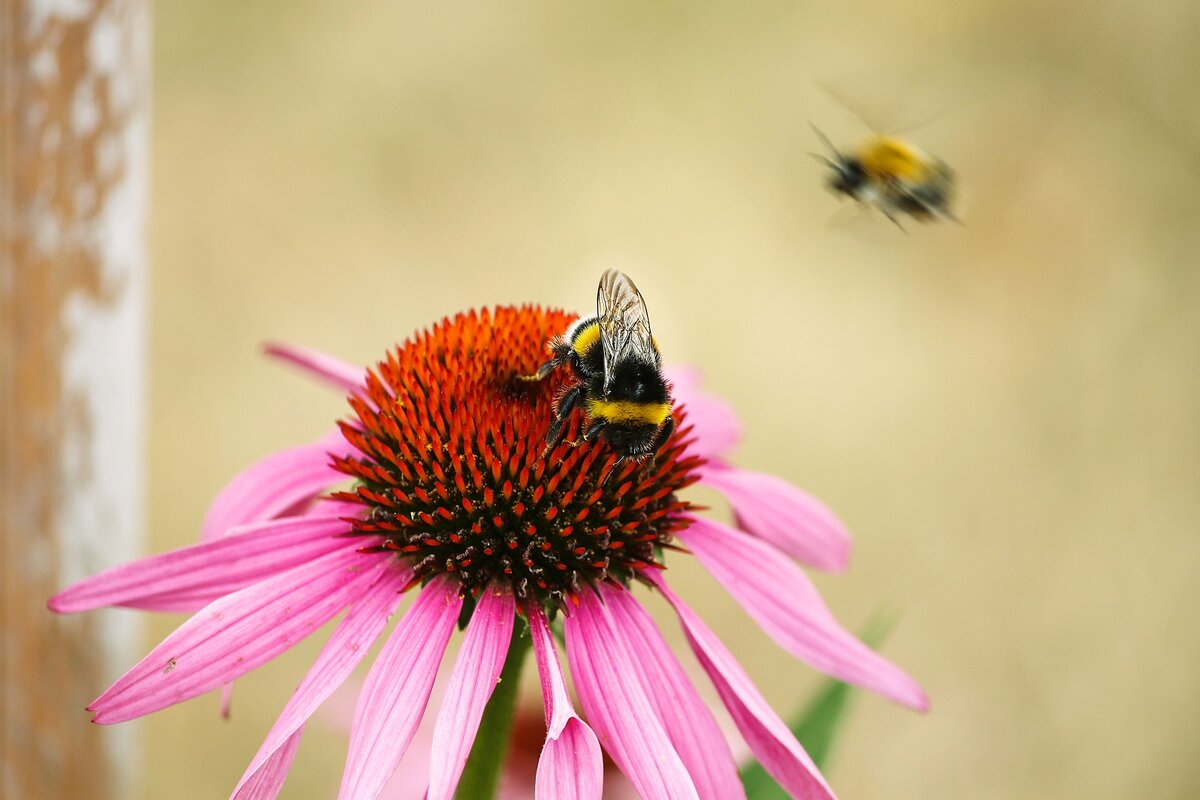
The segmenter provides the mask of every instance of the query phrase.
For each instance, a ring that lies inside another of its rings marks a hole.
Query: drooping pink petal
[[[49,608],[59,613],[75,613],[106,606],[116,606],[160,610],[194,610],[222,596],[346,546],[346,540],[334,537],[349,530],[347,523],[335,517],[280,519],[246,527],[236,536],[224,537],[116,566],[85,579],[65,589],[50,599]]]
[[[565,683],[549,622],[543,610],[535,605],[528,609],[528,618],[531,639],[538,668],[543,698],[544,714],[548,735],[552,737],[557,736],[562,730],[569,718],[575,714]]]
[[[669,365],[664,370],[664,375],[672,385],[672,394],[676,403],[686,407],[686,424],[693,427],[694,443],[687,452],[709,459],[719,459],[727,455],[741,440],[742,426],[730,405],[720,397],[700,388],[701,376],[699,370],[694,367],[683,365]]]
[[[536,800],[599,800],[603,791],[603,757],[596,735],[575,713],[570,700],[547,619],[540,607],[531,607],[528,612],[530,631],[541,682],[547,729],[547,737],[538,762],[536,777]]]
[[[220,491],[209,507],[202,528],[202,540],[206,541],[223,536],[235,526],[272,519],[300,506],[346,478],[330,466],[329,453],[349,453],[351,448],[339,431],[333,431],[312,444],[290,448],[270,455],[243,470]]]
[[[774,712],[734,657],[698,616],[669,589],[661,575],[654,573],[646,573],[676,611],[692,649],[713,683],[732,718],[754,755],[772,777],[794,797],[803,800],[833,800],[834,794],[811,759],[783,721]]]
[[[347,547],[216,600],[182,625],[89,706],[97,723],[108,724],[134,719],[216,688],[246,673],[298,643],[356,599],[376,577],[375,570],[387,562],[377,554],[356,553],[357,542],[350,541]]]
[[[535,782],[535,800],[599,800],[603,794],[603,755],[594,731],[577,716],[572,716],[566,722],[557,737],[545,741],[538,763]]]
[[[351,392],[363,387],[366,370],[326,354],[300,346],[282,343],[267,343],[264,347],[264,351],[267,355],[291,364],[321,381],[345,392]]]
[[[399,589],[406,585],[412,574],[411,567],[393,560],[377,572],[377,578],[357,602],[353,603],[328,640],[314,664],[289,700],[235,789],[235,798],[245,788],[259,781],[259,773],[271,768],[272,762],[315,711],[347,678],[369,650],[402,600]]]
[[[475,739],[486,705],[497,684],[506,659],[515,618],[515,602],[511,593],[489,588],[481,593],[467,629],[434,730],[430,766],[428,800],[451,800]]]
[[[245,781],[237,787],[231,796],[231,800],[274,800],[280,792],[288,774],[298,748],[303,731],[302,727],[296,729],[258,770],[249,781]]]
[[[781,647],[819,670],[839,679],[876,692],[899,703],[921,711],[928,710],[928,699],[918,684],[904,672],[862,643],[838,624],[803,571],[793,562],[772,546],[754,537],[711,520],[693,516],[689,527],[677,533],[679,539]]]
[[[646,611],[629,591],[602,586],[601,595],[615,622],[614,632],[621,636],[632,657],[630,662],[638,672],[651,702],[671,741],[688,771],[702,800],[733,800],[746,797],[729,746],[716,721],[697,693]]]
[[[847,566],[852,542],[844,526],[830,510],[817,499],[778,477],[764,473],[731,468],[718,464],[708,464],[700,469],[700,481],[716,489],[726,496],[733,508],[740,528],[763,539],[789,555],[811,566],[824,570],[841,571]]]
[[[698,797],[694,783],[658,718],[641,682],[639,670],[631,663],[633,657],[616,631],[617,624],[599,598],[590,591],[580,594],[580,605],[566,617],[565,629],[568,657],[580,701],[604,748],[642,796],[669,799]]]
[[[352,725],[347,762],[339,795],[340,800],[375,800],[400,762],[423,716],[440,663],[462,606],[457,586],[445,578],[437,578],[426,586],[388,639],[371,669],[359,698]]]

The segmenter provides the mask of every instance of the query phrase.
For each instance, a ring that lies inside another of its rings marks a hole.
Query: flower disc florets
[[[418,580],[449,573],[473,594],[489,584],[508,585],[518,598],[558,605],[586,586],[606,581],[628,584],[638,571],[661,567],[661,548],[670,545],[673,532],[683,526],[688,503],[675,494],[696,479],[694,470],[703,460],[686,454],[689,430],[683,419],[654,462],[627,462],[614,469],[615,453],[599,440],[573,446],[581,420],[574,419],[563,442],[543,456],[555,396],[570,378],[564,369],[539,382],[526,380],[546,358],[545,342],[568,327],[575,315],[526,306],[459,314],[400,346],[367,374],[364,393],[349,397],[357,420],[340,424],[356,455],[334,458],[334,467],[357,480],[355,488],[336,497],[365,505],[369,511],[352,522],[354,534],[377,538],[371,546],[412,560]]]

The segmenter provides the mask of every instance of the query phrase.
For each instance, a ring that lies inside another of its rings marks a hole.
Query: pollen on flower
[[[357,480],[354,488],[335,497],[367,506],[367,512],[352,521],[353,534],[374,538],[367,548],[393,552],[414,564],[416,580],[449,573],[472,595],[490,585],[510,588],[517,597],[558,607],[585,587],[604,581],[626,584],[641,570],[661,568],[661,548],[670,546],[673,532],[685,524],[682,514],[690,507],[675,493],[696,480],[701,458],[687,454],[688,431],[679,409],[676,432],[653,461],[627,462],[614,469],[615,453],[601,440],[573,446],[581,419],[574,419],[562,443],[543,456],[555,393],[562,390],[566,376],[555,374],[540,382],[522,381],[546,359],[545,342],[566,328],[575,315],[527,306],[471,312],[447,319],[395,349],[366,376],[364,391],[348,398],[356,419],[341,423],[342,434],[358,453],[333,459],[335,468]]]

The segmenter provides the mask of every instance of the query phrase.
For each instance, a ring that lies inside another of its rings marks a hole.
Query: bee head
[[[833,172],[829,179],[828,185],[831,190],[838,193],[856,197],[867,180],[867,175],[862,165],[857,159],[849,158],[842,158],[835,162],[828,162]]]
[[[814,158],[829,167],[832,171],[827,184],[832,191],[856,198],[867,180],[867,176],[860,159],[848,157],[839,151],[822,131],[810,123],[814,132],[828,150],[831,157],[814,153],[810,153]]]

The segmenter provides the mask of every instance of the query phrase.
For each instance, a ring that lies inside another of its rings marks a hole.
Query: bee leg
[[[582,392],[581,387],[576,387],[565,392],[556,402],[554,411],[555,417],[547,431],[545,447],[542,454],[543,457],[559,444],[565,431],[567,422]]]
[[[965,223],[953,213],[944,200],[939,203],[926,202],[926,208],[932,218],[936,219],[939,218],[947,220],[965,228]]]
[[[581,438],[581,442],[591,442],[604,428],[606,423],[602,421],[596,421],[585,430]]]
[[[881,212],[899,228],[903,232],[908,233],[897,217],[891,213],[892,212],[882,205],[879,206]]]
[[[656,433],[650,449],[649,457],[651,467],[655,466],[657,453],[663,445],[665,445],[670,438],[675,428],[675,421],[673,416],[668,416],[662,425]]]
[[[543,458],[559,444],[565,432],[567,418],[557,418],[553,420],[547,432],[545,446],[541,454]]]
[[[576,387],[563,393],[556,402],[554,412],[556,417],[561,420],[566,418],[570,415],[582,393],[582,387]]]
[[[579,439],[567,442],[568,446],[575,447],[591,441],[604,429],[606,423],[602,421],[597,421],[587,428]],[[550,448],[549,446],[543,453],[543,457]]]
[[[570,361],[574,352],[569,344],[556,339],[550,349],[552,357],[541,365],[535,374],[517,376],[519,380],[528,381],[540,381],[557,369]]]
[[[518,375],[517,379],[523,381],[533,382],[542,380],[566,361],[561,360],[556,357],[544,362],[535,373],[527,375]]]
[[[599,482],[599,486],[604,486],[612,475],[617,472],[622,463],[627,459],[622,455],[616,458],[611,465],[602,475]]]

